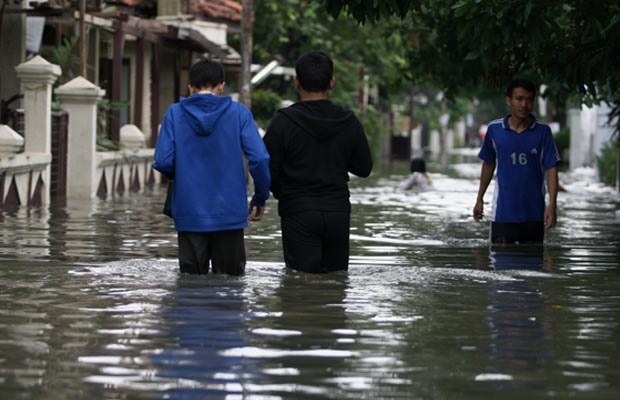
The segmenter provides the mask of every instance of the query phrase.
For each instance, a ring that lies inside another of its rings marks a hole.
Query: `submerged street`
[[[558,197],[558,225],[548,233],[542,256],[524,251],[491,252],[488,247],[488,222],[477,223],[470,217],[478,186],[479,164],[471,152],[453,156],[448,170],[431,173],[433,189],[422,193],[400,191],[397,186],[408,174],[404,163],[365,179],[351,180],[352,221],[350,270],[347,274],[310,275],[287,272],[283,266],[276,200],[270,198],[265,219],[245,230],[248,261],[245,277],[179,275],[176,259],[176,236],[170,220],[161,214],[165,189],[52,209],[25,209],[1,214],[0,271],[0,383],[2,398],[62,399],[77,398],[102,399],[415,399],[543,398],[616,399],[620,390],[620,264],[620,198],[614,189],[597,183],[592,169],[582,169],[559,175],[564,191]],[[485,197],[488,205],[492,195],[492,187]]]

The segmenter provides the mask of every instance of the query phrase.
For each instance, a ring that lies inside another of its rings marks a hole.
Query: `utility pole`
[[[244,104],[251,109],[251,71],[252,57],[253,35],[254,12],[253,5],[253,0],[242,0],[241,31],[241,55],[242,61],[240,77],[240,102]]]

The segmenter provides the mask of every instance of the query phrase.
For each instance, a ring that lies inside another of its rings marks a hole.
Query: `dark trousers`
[[[509,244],[518,243],[522,244],[531,243],[542,243],[544,239],[544,221],[537,221],[533,222],[511,223],[491,222],[491,243],[496,244]]]
[[[210,264],[213,273],[223,273],[231,275],[242,275],[245,270],[246,258],[244,242],[244,232],[243,229],[234,230],[211,232],[204,233],[200,232],[178,232],[179,262],[181,273],[200,274],[208,274]]]
[[[284,259],[287,267],[299,271],[314,273],[320,273],[348,269],[349,251],[349,236],[350,216],[349,212],[334,212],[308,211],[281,217],[281,223]]]

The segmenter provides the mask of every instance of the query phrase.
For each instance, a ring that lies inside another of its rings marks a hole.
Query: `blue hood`
[[[218,96],[211,94],[195,94],[185,98],[181,97],[180,104],[181,108],[186,115],[189,124],[196,134],[203,136],[209,136],[213,131],[220,117],[227,109],[231,105],[232,101],[231,97],[227,96]]]

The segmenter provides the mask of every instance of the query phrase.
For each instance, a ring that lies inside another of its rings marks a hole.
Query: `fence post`
[[[63,108],[69,115],[68,136],[67,173],[67,199],[75,198],[92,198],[96,196],[97,187],[96,176],[96,156],[97,118],[97,103],[106,92],[81,76],[56,89],[55,93]]]
[[[23,104],[25,110],[24,121],[25,152],[51,154],[51,119],[52,97],[52,85],[61,74],[60,66],[50,63],[40,56],[36,56],[30,60],[15,67],[17,77],[21,80],[24,97]],[[42,203],[47,204],[50,198],[50,174],[51,168],[49,164],[40,174],[44,185],[42,196]]]

